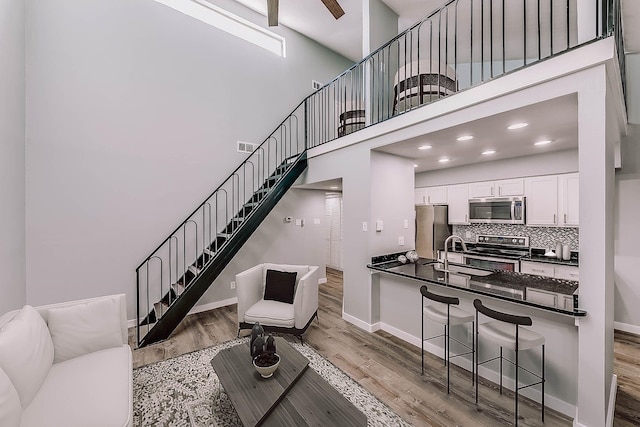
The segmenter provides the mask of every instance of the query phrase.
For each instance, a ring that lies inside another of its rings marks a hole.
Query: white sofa
[[[132,353],[128,343],[125,294],[121,294],[38,307],[26,306],[22,309],[7,313],[0,317],[0,426],[5,427],[119,427],[132,425]]]
[[[317,315],[318,305],[318,290],[319,268],[316,266],[276,264],[264,263],[236,275],[236,286],[238,301],[238,321],[239,325],[238,336],[242,329],[251,329],[257,321],[267,331],[275,331],[291,333],[301,338],[303,334]],[[271,300],[264,300],[267,270],[273,270],[287,272],[296,272],[295,290],[292,304]]]

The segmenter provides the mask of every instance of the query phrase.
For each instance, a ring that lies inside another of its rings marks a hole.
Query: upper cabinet
[[[438,186],[436,187],[423,187],[415,189],[415,204],[448,204],[447,195],[447,186]]]
[[[526,221],[527,225],[551,226],[558,224],[558,178],[555,174],[551,176],[544,176],[525,178],[526,208]]]
[[[451,185],[447,187],[448,197],[448,220],[449,224],[469,224],[468,216],[469,210],[469,184],[460,184],[458,185]]]
[[[579,226],[579,173],[574,173],[558,175],[525,178],[525,189],[527,208],[526,216],[528,225],[553,226]]]
[[[513,196],[524,195],[524,179],[519,178],[515,179],[493,181],[477,182],[468,184],[469,186],[469,198],[483,198],[490,197]]]
[[[524,179],[520,178],[516,179],[512,179],[506,180],[496,181],[495,185],[497,196],[520,196],[525,194],[524,183]]]
[[[520,196],[524,195],[526,199],[526,224],[532,226],[551,226],[574,227],[579,226],[579,173],[568,173],[570,174],[550,175],[524,178],[442,186],[415,188],[415,204],[448,204],[449,224],[469,224],[469,211],[468,200],[477,198]]]
[[[559,225],[566,226],[579,226],[579,173],[572,173],[568,174],[559,175],[558,200]]]

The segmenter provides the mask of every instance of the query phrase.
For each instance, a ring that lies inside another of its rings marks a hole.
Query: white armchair
[[[239,329],[238,337],[242,329],[251,329],[257,321],[267,331],[274,331],[294,334],[302,339],[302,335],[310,325],[315,316],[317,320],[318,300],[318,278],[319,272],[317,266],[274,264],[264,263],[236,275],[237,304]],[[296,273],[295,287],[293,303],[282,302],[268,299],[264,300],[267,270],[271,270]]]

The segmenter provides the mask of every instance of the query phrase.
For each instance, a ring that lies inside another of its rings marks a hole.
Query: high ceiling
[[[567,96],[465,124],[383,147],[378,150],[412,159],[416,165],[416,173],[482,162],[577,148],[577,101],[574,96]],[[339,0],[346,13],[341,19],[336,21],[319,0],[280,0],[280,23],[289,27],[309,37],[355,61],[361,59],[362,33],[362,0]],[[445,0],[383,0],[399,16],[399,31],[404,30],[442,5]],[[640,0],[621,0],[623,7],[623,27],[626,53],[640,52],[640,26],[628,24],[640,22]],[[236,0],[262,13],[266,15],[266,0]],[[529,126],[516,130],[507,130],[508,125],[519,122],[527,122]],[[319,184],[321,188],[328,190],[341,184],[332,181]],[[460,135],[473,135],[474,139],[466,141],[456,141]],[[549,145],[533,145],[540,140],[551,140]],[[419,150],[418,146],[431,145],[431,149]],[[446,164],[438,161],[445,157],[451,159]],[[494,149],[495,153],[481,154]]]
[[[355,62],[362,58],[362,4],[363,0],[340,0],[340,4],[345,11],[345,15],[336,21],[320,0],[280,0],[279,11],[280,23],[315,40]],[[398,16],[399,31],[404,30],[444,4],[446,0],[384,0],[385,4],[389,6]],[[640,26],[634,24],[640,22],[640,0],[621,0],[622,4],[625,47],[627,52],[640,52]],[[266,16],[266,0],[235,0],[240,3]]]

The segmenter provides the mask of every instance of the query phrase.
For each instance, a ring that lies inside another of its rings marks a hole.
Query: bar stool
[[[474,336],[473,332],[474,328],[474,316],[455,306],[459,305],[459,298],[439,295],[429,291],[424,284],[420,289],[423,298],[421,302],[422,306],[422,374],[424,374],[424,342],[433,339],[444,336],[445,340],[444,359],[445,366],[447,366],[447,392],[449,395],[450,387],[450,358],[472,354],[472,384],[476,379],[474,373],[473,354],[475,353]],[[469,322],[472,324],[472,346],[470,347],[456,339],[450,337],[450,326],[462,325]],[[444,326],[444,334],[442,334],[427,338],[424,337],[424,318],[425,316],[431,320]],[[451,339],[470,351],[451,355],[450,352],[450,341]],[[424,307],[424,298],[434,301],[436,303]]]
[[[518,422],[518,390],[541,384],[541,403],[542,421],[544,422],[545,346],[545,337],[525,327],[533,325],[530,317],[510,314],[494,310],[483,305],[479,299],[475,299],[473,303],[476,310],[475,317],[477,336],[475,342],[479,346],[479,336],[500,346],[500,355],[482,362],[478,361],[478,347],[476,347],[476,361],[475,374],[478,375],[478,365],[498,359],[500,360],[500,392],[502,395],[502,361],[505,360],[515,366],[515,426]],[[519,366],[519,352],[537,347],[541,345],[541,374],[539,375]],[[524,386],[519,386],[519,369],[523,369],[535,377],[541,380]],[[515,362],[503,357],[503,348],[514,350],[515,354]],[[478,312],[495,320],[480,324],[478,320]],[[476,378],[476,405],[478,402],[478,378]]]

